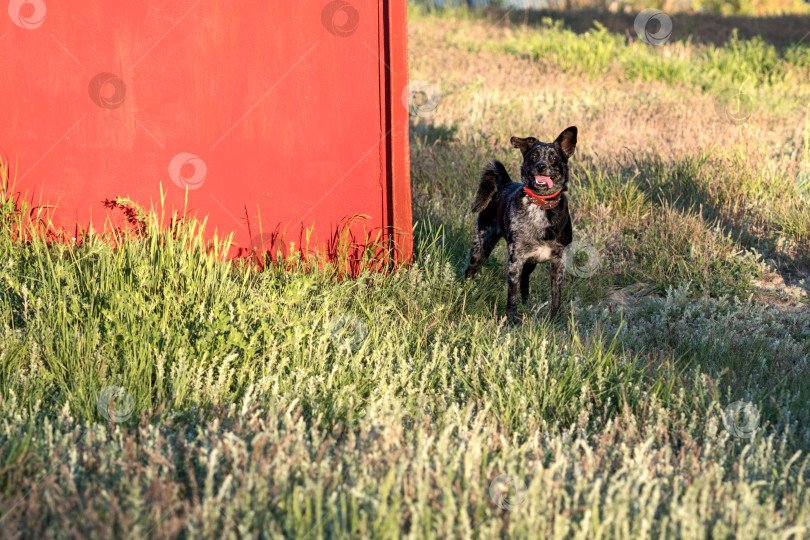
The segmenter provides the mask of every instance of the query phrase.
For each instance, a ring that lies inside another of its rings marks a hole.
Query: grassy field
[[[794,48],[734,37],[715,48],[684,36],[655,48],[599,25],[584,33],[552,20],[410,9],[410,77],[423,91],[412,105],[411,152],[416,254],[413,266],[388,275],[364,274],[355,280],[337,280],[329,270],[259,271],[221,261],[204,247],[196,224],[183,222],[169,233],[152,219],[144,236],[120,242],[117,248],[94,237],[73,248],[18,237],[25,217],[6,196],[0,209],[0,537],[176,538],[497,537],[586,538],[801,538],[810,536],[810,278],[810,39]],[[462,283],[473,220],[469,208],[482,164],[497,157],[515,172],[519,156],[507,143],[512,134],[550,140],[569,124],[581,130],[569,188],[577,249],[567,276],[561,320],[545,321],[550,286],[542,268],[533,275],[533,303],[519,311],[521,326],[505,330],[505,251],[502,244],[476,279]],[[13,182],[14,171],[4,170],[4,187]]]

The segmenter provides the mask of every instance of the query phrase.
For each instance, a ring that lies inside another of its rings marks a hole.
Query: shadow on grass
[[[672,41],[684,41],[690,38],[693,43],[720,45],[727,43],[731,38],[736,28],[739,39],[749,39],[760,35],[764,41],[778,48],[788,48],[800,42],[810,44],[810,15],[785,15],[761,17],[731,16],[726,17],[718,15],[693,13],[670,13],[673,24]],[[572,11],[544,10],[528,10],[512,9],[506,14],[507,10],[493,7],[482,10],[486,17],[495,21],[501,21],[508,17],[511,23],[540,26],[544,18],[563,21],[566,27],[579,34],[592,30],[596,21],[612,33],[624,35],[631,39],[638,39],[634,29],[634,21],[637,15],[636,11],[629,13],[613,13],[592,9],[587,9]]]
[[[756,249],[764,259],[774,258],[782,262],[788,280],[791,272],[807,271],[807,253],[801,252],[802,243],[786,249],[782,232],[767,215],[780,210],[775,206],[754,216],[739,211],[740,206],[725,187],[738,184],[734,174],[715,179],[722,165],[696,156],[665,162],[659,158],[642,156],[630,164],[607,163],[602,160],[573,164],[570,198],[575,240],[587,242],[597,249],[600,262],[596,272],[586,278],[569,275],[566,296],[577,297],[589,304],[597,303],[615,290],[637,283],[653,284],[660,295],[670,287],[693,282],[695,297],[718,297],[729,295],[744,299],[754,290],[753,280],[760,277],[755,255],[745,250]],[[414,218],[419,224],[415,234],[433,234],[441,227],[442,251],[460,277],[467,263],[475,218],[469,207],[476,190],[481,168],[490,159],[502,160],[514,177],[519,165],[519,155],[441,136],[448,128],[422,127],[428,135],[411,143]],[[483,278],[504,287],[507,261],[502,241],[482,269]],[[533,289],[546,296],[549,288],[543,264],[532,277]]]
[[[810,248],[807,236],[787,234],[777,219],[769,216],[774,213],[778,215],[787,211],[783,208],[764,208],[758,212],[747,210],[745,206],[760,197],[766,200],[774,194],[752,193],[753,173],[740,166],[739,172],[721,179],[717,171],[724,168],[723,164],[712,162],[708,156],[698,156],[665,163],[659,159],[642,159],[625,170],[638,172],[632,179],[638,189],[646,193],[652,203],[658,206],[668,204],[698,216],[709,223],[717,223],[723,232],[732,238],[743,247],[757,249],[765,259],[771,258],[779,262],[784,278],[810,272]],[[784,245],[787,239],[794,243],[792,249],[781,249],[776,246]],[[796,219],[799,215],[790,215],[789,219]]]

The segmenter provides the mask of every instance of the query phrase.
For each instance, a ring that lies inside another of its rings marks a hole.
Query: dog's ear
[[[564,153],[566,157],[571,157],[575,150],[577,142],[577,134],[578,130],[574,125],[565,129],[558,137],[555,141],[555,145]]]
[[[533,137],[524,138],[512,137],[510,141],[513,147],[518,148],[525,155],[527,151],[539,141]]]

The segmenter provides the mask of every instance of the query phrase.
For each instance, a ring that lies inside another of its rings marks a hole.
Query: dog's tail
[[[500,189],[511,183],[511,179],[503,164],[496,160],[488,163],[483,169],[477,193],[472,205],[472,212],[479,213],[487,207],[499,189]]]

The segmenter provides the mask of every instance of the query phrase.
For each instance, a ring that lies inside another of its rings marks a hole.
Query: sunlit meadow
[[[810,313],[808,306],[810,259],[810,42],[788,47],[736,35],[715,46],[682,34],[656,46],[631,33],[614,32],[597,22],[581,33],[562,20],[520,12],[431,10],[412,6],[410,10],[411,158],[416,252],[413,264],[389,274],[367,272],[352,280],[306,262],[256,269],[249,264],[224,262],[228,238],[205,244],[198,223],[145,214],[145,231],[116,239],[91,237],[73,246],[50,242],[37,228],[37,216],[9,196],[16,176],[13,164],[3,166],[0,226],[0,538],[177,538],[497,537],[584,538],[805,538],[810,536]],[[474,217],[469,208],[482,164],[497,157],[515,172],[519,155],[507,143],[512,134],[550,140],[569,124],[581,130],[569,189],[577,249],[570,257],[561,319],[546,321],[550,285],[542,267],[532,277],[533,301],[520,309],[521,325],[504,328],[506,251],[501,245],[476,279],[462,282]]]

